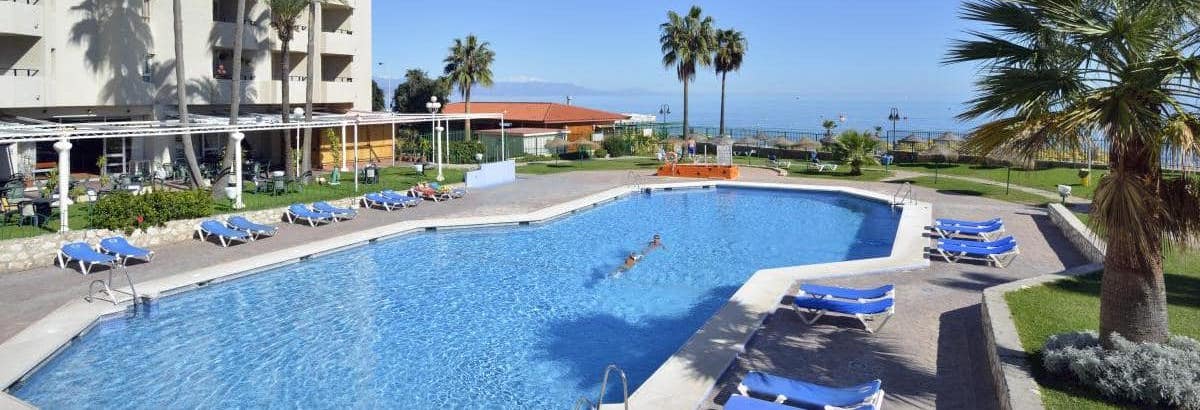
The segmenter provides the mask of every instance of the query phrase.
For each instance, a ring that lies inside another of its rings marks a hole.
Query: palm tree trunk
[[[727,73],[722,72],[721,79],[721,93],[720,114],[719,135],[725,135],[725,109],[726,87],[726,79]]]
[[[470,99],[471,95],[471,90],[468,86],[464,91],[464,110],[468,117],[465,121],[464,128],[464,141],[471,141],[471,122],[469,118],[471,111],[471,103]],[[446,132],[449,133],[449,127],[447,127]]]
[[[290,45],[288,40],[281,40],[281,50],[282,56],[280,69],[281,73],[282,86],[281,91],[281,121],[288,124],[291,109],[290,104],[290,80],[289,76],[290,72]],[[294,146],[292,140],[291,132],[285,129],[281,131],[283,138],[285,166],[285,173],[288,175],[296,175],[296,168],[294,152]]]
[[[1131,235],[1109,234],[1104,263],[1105,267],[1101,282],[1100,331],[1103,345],[1107,348],[1113,347],[1109,338],[1114,332],[1133,342],[1165,343],[1170,335],[1162,260],[1162,240],[1158,235],[1144,240],[1152,242],[1140,245],[1134,242]],[[1148,191],[1157,194],[1156,181],[1160,180],[1158,165],[1139,157],[1149,157],[1144,155],[1120,155],[1114,152],[1109,165],[1114,171],[1134,175],[1136,183],[1150,187]],[[1118,232],[1117,229],[1128,229],[1105,219],[1107,232]],[[1158,225],[1157,218],[1152,218],[1148,223]],[[1125,148],[1134,153],[1142,150]]]
[[[682,137],[686,139],[689,133],[688,126],[689,122],[688,105],[688,93],[689,87],[688,80],[685,78],[683,81],[683,122]]]
[[[233,53],[230,106],[230,112],[229,125],[237,125],[240,108],[242,76],[243,39],[245,27],[245,14],[246,0],[238,0],[237,13],[234,37],[235,41]],[[233,172],[237,146],[227,143],[223,160],[222,169],[227,171],[222,173],[214,183],[211,192],[212,197],[216,200],[224,199],[224,189],[228,184]]]
[[[173,14],[175,69],[177,101],[180,122],[186,126],[189,122],[185,74],[183,40],[183,29],[181,0],[173,0]],[[198,188],[203,184],[191,134],[185,131],[181,136],[184,152],[191,176],[191,184],[193,188]]]
[[[316,25],[317,1],[309,1],[309,8],[307,58],[306,97],[305,110],[305,118],[306,122],[312,121],[312,117],[314,94],[314,79],[316,68],[316,58],[319,58],[319,53],[315,53],[316,47]],[[305,128],[303,133],[302,152],[302,166],[301,173],[312,170],[312,128]]]

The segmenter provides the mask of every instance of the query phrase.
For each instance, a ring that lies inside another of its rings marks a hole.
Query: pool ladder
[[[598,398],[594,403],[586,397],[579,397],[572,406],[573,410],[599,410],[603,404],[610,375],[614,372],[619,376],[621,380],[623,397],[622,403],[625,410],[629,409],[628,399],[629,397],[627,376],[624,371],[614,364],[609,364],[604,370],[600,392]]]
[[[891,205],[893,208],[907,204],[912,194],[912,186],[911,182],[905,182],[897,191],[892,198]]]
[[[627,173],[625,180],[626,185],[632,186],[636,190],[640,190],[643,184],[643,177],[632,170]]]

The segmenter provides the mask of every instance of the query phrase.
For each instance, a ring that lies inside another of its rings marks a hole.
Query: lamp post
[[[437,123],[437,112],[441,109],[442,105],[438,100],[438,96],[431,96],[430,101],[425,105],[431,114],[431,129],[432,147],[435,152],[433,155],[436,159],[438,163],[438,180],[442,181],[442,171],[440,159],[439,137],[438,135],[441,128]]]
[[[234,147],[234,164],[235,171],[233,187],[236,193],[230,198],[233,202],[232,209],[242,209],[245,207],[242,196],[243,170],[242,153],[241,144],[245,136],[242,132],[237,131],[230,133],[229,137]]]
[[[499,160],[503,161],[507,159],[506,142],[506,128],[507,128],[513,125],[511,123],[505,122],[504,117],[506,111],[501,114],[501,119],[499,124],[500,128],[500,148],[501,152]]]
[[[895,107],[892,107],[888,116],[887,119],[892,122],[893,126],[892,133],[889,134],[888,139],[888,149],[889,151],[894,147],[893,139],[897,132],[896,127],[897,122],[902,118],[899,109]]]
[[[666,120],[671,112],[669,104],[662,104],[659,109],[659,113],[662,118],[662,121],[665,125],[668,121]],[[669,136],[669,130],[667,130],[668,138]]]

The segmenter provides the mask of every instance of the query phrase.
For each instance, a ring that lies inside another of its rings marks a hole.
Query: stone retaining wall
[[[987,360],[992,380],[997,392],[1000,406],[1003,410],[1043,408],[1040,390],[1032,375],[1027,355],[1020,341],[1014,321],[1004,296],[1007,293],[1101,270],[1105,251],[1105,243],[1062,204],[1051,203],[1048,208],[1050,218],[1069,240],[1092,264],[1075,267],[1055,274],[1043,275],[984,289],[982,304],[982,322],[988,355]]]
[[[57,253],[60,246],[65,243],[82,241],[95,245],[102,239],[113,236],[126,236],[134,245],[151,248],[194,239],[196,227],[202,220],[213,219],[223,219],[232,214],[195,219],[170,221],[163,226],[150,228],[127,235],[122,232],[99,229],[81,230],[0,241],[0,274],[21,271],[35,268],[55,265]],[[273,224],[282,222],[286,208],[269,209],[237,213],[256,223]],[[337,206],[350,206],[357,207],[357,198],[328,201]]]
[[[1054,224],[1059,227],[1070,242],[1092,263],[1103,263],[1106,246],[1104,242],[1070,211],[1063,204],[1051,203],[1048,208],[1049,217]]]

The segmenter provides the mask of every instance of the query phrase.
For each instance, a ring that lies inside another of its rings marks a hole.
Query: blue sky
[[[729,77],[729,92],[743,94],[791,94],[804,98],[860,100],[879,98],[906,101],[962,101],[970,96],[975,67],[961,65],[945,66],[939,63],[952,38],[961,38],[968,24],[957,17],[959,2],[946,0],[706,1],[614,1],[530,0],[507,2],[464,0],[450,3],[426,1],[374,1],[374,50],[377,76],[399,77],[407,68],[421,68],[437,74],[451,39],[473,33],[490,42],[497,55],[493,68],[496,81],[534,80],[569,83],[600,90],[642,89],[658,92],[679,92],[680,86],[672,71],[663,68],[658,42],[658,24],[664,21],[667,9],[684,13],[692,4],[700,5],[719,27],[743,30],[750,46],[742,71]],[[719,82],[708,68],[694,82],[696,94],[719,93]]]

